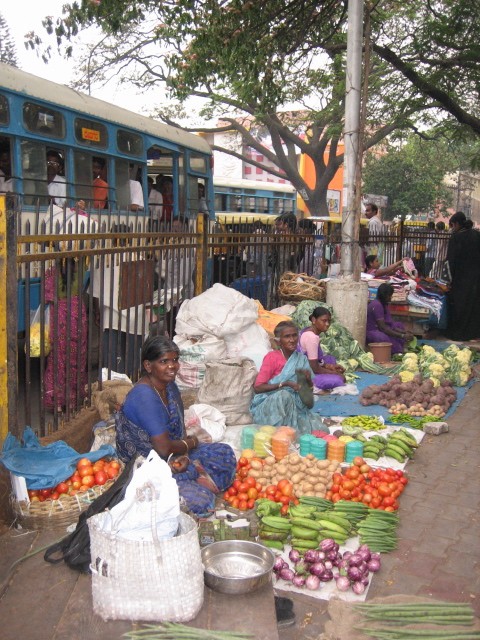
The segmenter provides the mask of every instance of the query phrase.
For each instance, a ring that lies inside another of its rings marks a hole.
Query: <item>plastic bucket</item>
[[[383,342],[377,343],[369,343],[368,347],[374,358],[374,362],[381,363],[389,362],[391,359],[391,343]]]

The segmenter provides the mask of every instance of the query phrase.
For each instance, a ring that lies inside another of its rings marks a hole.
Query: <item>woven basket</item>
[[[304,273],[299,274],[291,272],[285,272],[281,277],[278,287],[278,294],[283,300],[293,302],[300,302],[304,300],[311,300],[326,301],[326,286],[325,282],[316,278],[309,276]]]
[[[104,619],[116,619],[181,622],[192,620],[202,608],[204,593],[204,581],[200,547],[196,522],[188,515],[181,512],[179,516],[180,532],[175,536],[165,540],[129,540],[113,532],[105,532],[102,528],[104,514],[98,514],[88,519],[91,545],[93,611]],[[152,525],[152,534],[155,529]]]
[[[93,501],[111,487],[116,478],[107,481],[104,485],[98,485],[91,488],[74,496],[70,496],[66,494],[62,494],[58,500],[46,500],[43,502],[29,502],[12,500],[12,505],[15,516],[15,521],[22,526],[22,528],[34,530],[47,530],[59,528],[65,528],[72,524],[76,524],[80,513],[88,508]]]

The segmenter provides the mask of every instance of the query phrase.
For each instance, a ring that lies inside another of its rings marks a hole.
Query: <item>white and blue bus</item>
[[[39,232],[34,220],[53,203],[62,207],[70,207],[83,200],[88,211],[127,212],[131,215],[148,216],[148,174],[150,165],[158,166],[157,177],[167,176],[173,185],[171,216],[182,215],[193,217],[199,210],[199,184],[204,184],[206,201],[213,204],[212,154],[209,144],[200,137],[81,93],[66,86],[42,79],[6,64],[0,64],[0,191],[18,196],[21,203],[22,219],[31,221],[30,232]],[[143,208],[136,205],[132,198],[132,181],[136,183],[134,191],[143,193]],[[213,217],[213,205],[209,214]]]
[[[277,183],[244,179],[232,180],[213,176],[214,192],[214,209],[217,214],[223,213],[268,214],[276,216],[289,212],[296,212],[296,191],[290,183]]]

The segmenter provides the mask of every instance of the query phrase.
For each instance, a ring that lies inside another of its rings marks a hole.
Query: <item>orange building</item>
[[[343,186],[344,170],[342,164],[338,169],[334,177],[329,184],[327,199],[329,214],[333,216],[341,215],[343,200]],[[300,160],[300,172],[303,178],[309,187],[314,188],[316,176],[313,162],[309,156],[301,153]],[[297,199],[297,207],[307,216],[311,215],[303,199],[298,194]],[[337,149],[337,155],[344,154],[344,143],[339,143]],[[328,148],[324,155],[324,161],[328,162]]]

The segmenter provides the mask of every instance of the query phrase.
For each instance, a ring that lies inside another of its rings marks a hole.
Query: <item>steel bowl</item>
[[[227,594],[241,594],[254,591],[270,582],[274,563],[275,556],[271,550],[258,543],[244,540],[226,540],[212,543],[202,549],[202,560],[204,567],[204,580],[206,585],[212,589]]]

